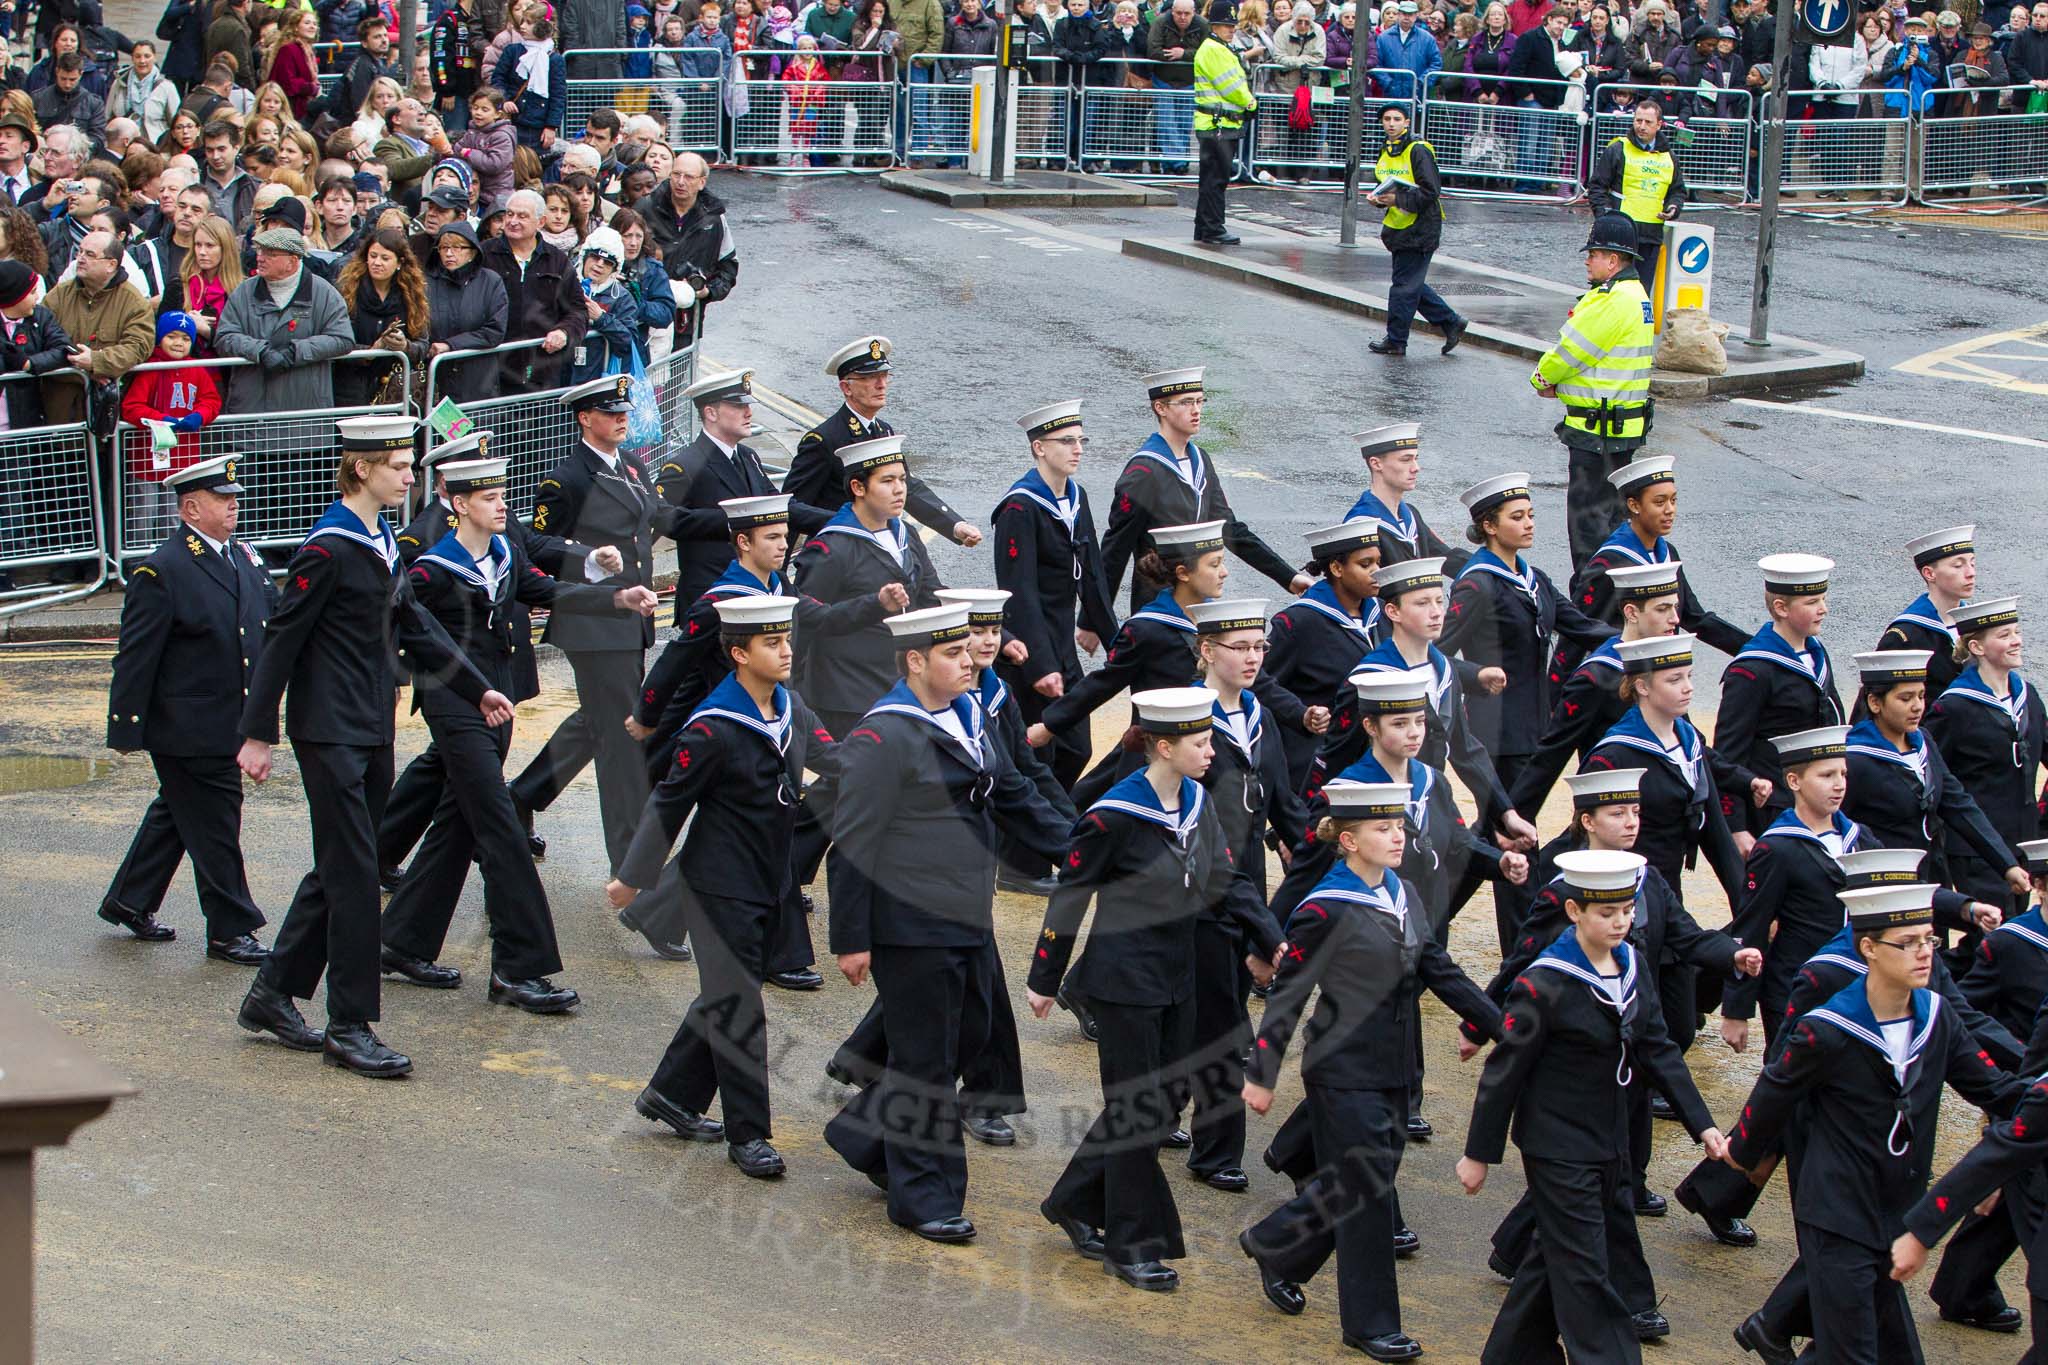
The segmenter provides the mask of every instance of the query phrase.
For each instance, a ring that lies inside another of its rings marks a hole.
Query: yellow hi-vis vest
[[[1435,155],[1432,145],[1411,137],[1404,144],[1401,152],[1396,156],[1383,148],[1374,171],[1378,184],[1383,184],[1390,179],[1412,187],[1416,183],[1412,161],[1412,151],[1419,145],[1429,149]],[[1393,205],[1384,210],[1383,227],[1397,231],[1413,225],[1418,219],[1418,215]]]
[[[1236,54],[1228,46],[1212,38],[1204,39],[1195,56],[1193,90],[1195,109],[1192,125],[1194,132],[1235,131],[1241,127],[1244,117],[1256,108],[1256,98],[1250,89],[1245,71]]]
[[[1631,275],[1597,285],[1581,297],[1563,325],[1557,344],[1540,358],[1531,384],[1554,386],[1566,409],[1565,427],[1610,441],[1640,440],[1646,433],[1654,337],[1651,305],[1641,282]]]
[[[1674,158],[1668,151],[1645,151],[1630,138],[1625,136],[1614,140],[1622,146],[1624,161],[1619,208],[1625,216],[1639,223],[1652,224],[1660,222],[1666,195],[1674,179]]]

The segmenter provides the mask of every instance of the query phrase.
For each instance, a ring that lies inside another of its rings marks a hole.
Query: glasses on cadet
[[[1202,396],[1196,395],[1169,400],[1168,406],[1190,409],[1197,409],[1203,407],[1206,399]]]
[[[1267,641],[1258,641],[1235,643],[1218,643],[1217,647],[1232,653],[1241,658],[1266,655],[1270,646]]]
[[[1935,946],[1935,941],[1932,935],[1923,935],[1904,941],[1892,941],[1879,938],[1873,941],[1881,946],[1894,949],[1913,956],[1931,954]]]

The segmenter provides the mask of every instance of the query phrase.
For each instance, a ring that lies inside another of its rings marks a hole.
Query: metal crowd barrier
[[[993,64],[994,57],[921,54],[909,58],[907,88],[905,158],[936,157],[965,158],[971,149],[974,89],[970,75],[973,67]]]
[[[1447,73],[1431,73],[1424,85],[1420,134],[1433,146],[1444,185],[1468,195],[1525,200],[1569,202],[1581,195],[1585,173],[1583,135],[1585,114],[1529,103],[1541,90],[1562,96],[1577,83],[1515,78],[1487,78],[1487,84],[1502,86],[1510,100],[1494,106],[1446,99],[1436,94]],[[1464,73],[1450,73],[1451,79],[1470,80]]]
[[[1788,125],[1781,188],[1788,193],[1827,194],[1863,191],[1882,196],[1878,201],[1903,205],[1908,199],[1911,122],[1901,113],[1893,113],[1881,100],[1871,101],[1869,91],[1796,90],[1788,93],[1792,109],[1811,101],[1810,116]],[[1850,102],[1843,105],[1830,97],[1848,95]]]
[[[1921,130],[1922,154],[1919,179],[1914,187],[1919,196],[1940,200],[1967,198],[1973,188],[2039,186],[2048,181],[2048,113],[1961,114],[1929,116],[1916,120]],[[2034,94],[2031,86],[2012,88],[2015,101]]]
[[[1162,86],[1155,84],[1147,88],[1088,86],[1080,91],[1081,160],[1104,165],[1113,174],[1144,175],[1168,179],[1197,179],[1197,151],[1192,126],[1194,103],[1191,86]],[[1157,63],[1132,59],[1114,63],[1134,74],[1150,77],[1164,64],[1187,69],[1190,63]]]
[[[1251,126],[1253,167],[1289,176],[1310,171],[1343,172],[1350,103],[1347,89],[1325,85],[1312,85],[1311,112],[1315,125],[1309,130],[1294,130],[1288,122],[1296,97],[1293,91],[1257,90],[1258,107]],[[1378,113],[1391,105],[1405,110],[1413,126],[1417,115],[1416,99],[1375,96],[1368,90],[1361,140],[1361,161],[1369,170],[1385,144]],[[1266,86],[1275,74],[1305,70],[1267,63],[1255,69],[1255,86]],[[1386,78],[1411,77],[1409,72],[1374,68],[1365,72],[1375,89],[1386,88]],[[1310,81],[1320,80],[1332,69],[1318,66],[1305,69]]]
[[[749,78],[734,81],[729,150],[734,157],[768,158],[785,169],[812,169],[838,161],[839,170],[881,170],[894,163],[898,84],[892,79],[847,80],[836,75],[850,62],[881,63],[876,53],[839,50],[817,53],[825,62],[827,79],[812,81]],[[791,59],[792,50],[749,50],[736,55],[743,64],[753,58]]]
[[[1690,117],[1674,122],[1673,114],[1682,107],[1683,92],[1653,85],[1607,82],[1597,86],[1597,97],[1604,101],[1611,95],[1623,95],[1631,107],[1639,98],[1650,98],[1665,107],[1671,152],[1689,190],[1731,195],[1740,200],[1750,197],[1756,124],[1752,120],[1752,94],[1741,90],[1737,114]],[[1613,140],[1629,136],[1633,109],[1597,113],[1594,117],[1587,173]]]
[[[0,432],[0,571],[10,576],[74,565],[84,566],[84,577],[77,582],[18,585],[0,589],[0,617],[89,596],[106,583],[107,571],[99,463],[88,424],[84,420]],[[84,374],[67,367],[40,375],[21,373],[0,375],[0,402],[7,402],[6,382],[43,385],[47,408],[50,382],[71,378],[81,411],[84,406]]]
[[[729,71],[723,54],[714,50],[650,49],[579,49],[575,55],[659,56],[671,60],[690,59],[693,64],[709,55],[718,64],[714,75],[666,76],[658,74],[648,77],[595,78],[577,77],[569,79],[565,93],[565,126],[572,137],[580,133],[589,114],[604,109],[614,110],[623,118],[645,113],[664,125],[664,140],[674,151],[688,150],[715,156],[723,149],[723,95]]]

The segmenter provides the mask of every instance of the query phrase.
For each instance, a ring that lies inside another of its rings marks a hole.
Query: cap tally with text
[[[894,347],[886,336],[869,335],[850,343],[832,354],[825,363],[825,372],[828,377],[840,379],[891,372],[890,356]]]
[[[1407,783],[1372,783],[1344,780],[1333,780],[1323,785],[1322,792],[1328,806],[1328,816],[1337,821],[1405,818],[1409,788]]]
[[[1266,602],[1262,599],[1225,599],[1192,604],[1184,609],[1201,635],[1215,635],[1242,630],[1256,630],[1263,632],[1266,628]]]
[[[410,447],[415,432],[419,425],[419,419],[402,415],[373,415],[338,419],[336,425],[345,451],[384,451]]]
[[[716,600],[714,605],[719,614],[721,634],[743,636],[784,632],[792,628],[798,599],[792,596],[772,595],[737,595]]]
[[[492,433],[488,431],[477,431],[451,442],[431,448],[423,458],[422,468],[438,468],[447,461],[480,459],[487,456]]]
[[[1309,531],[1303,534],[1312,557],[1319,562],[1341,558],[1359,549],[1378,545],[1378,523],[1369,519],[1361,519]]]
[[[2020,842],[2015,846],[2022,859],[2025,870],[2034,877],[2048,876],[2048,838]]]
[[[886,618],[885,623],[891,634],[895,648],[899,650],[924,649],[934,645],[965,639],[969,631],[969,609],[965,604],[953,603],[920,609]]]
[[[1000,625],[1004,621],[1006,604],[1012,594],[1009,590],[981,588],[947,588],[937,590],[935,594],[943,603],[967,606],[969,625]]]
[[[1604,770],[1598,769],[1565,776],[1565,781],[1571,793],[1574,810],[1587,810],[1615,804],[1635,804],[1640,802],[1641,779],[1647,770],[1642,768]]]
[[[1848,880],[1848,888],[1855,889],[1883,885],[1896,885],[1914,883],[1920,880],[1919,869],[1926,855],[1923,850],[1912,848],[1858,850],[1840,855],[1838,862]]]
[[[1353,439],[1359,446],[1363,458],[1387,454],[1399,450],[1420,448],[1420,424],[1412,422],[1400,422],[1358,432]]]
[[[1432,680],[1430,671],[1426,666],[1402,671],[1367,670],[1351,675],[1348,681],[1358,697],[1358,710],[1361,715],[1376,716],[1418,712],[1426,707]]]
[[[865,478],[873,472],[887,465],[907,463],[903,448],[905,438],[900,435],[888,435],[846,445],[839,452],[845,478]]]
[[[237,480],[238,469],[244,463],[239,455],[231,452],[200,461],[166,476],[162,483],[175,494],[200,491],[207,491],[222,494],[241,494],[244,490]]]
[[[1627,851],[1590,849],[1559,853],[1556,861],[1557,871],[1565,882],[1569,898],[1584,903],[1618,903],[1636,899],[1639,874],[1647,862],[1642,855]]]
[[[1196,733],[1212,727],[1215,695],[1206,688],[1180,687],[1147,690],[1133,694],[1131,700],[1138,715],[1140,729],[1149,734],[1180,735]]]
[[[1518,471],[1491,478],[1472,485],[1458,495],[1475,523],[1492,510],[1518,498],[1525,499],[1530,497],[1529,476],[1526,471]]]
[[[1442,587],[1445,559],[1441,557],[1427,557],[1407,560],[1392,566],[1383,566],[1375,572],[1379,598],[1384,603],[1393,601],[1408,592],[1424,589]]]
[[[1834,561],[1821,556],[1799,553],[1768,555],[1758,561],[1767,593],[1789,597],[1817,596],[1827,593],[1829,575],[1835,566]]]
[[[720,500],[718,504],[725,516],[728,533],[751,530],[759,527],[787,522],[791,494],[773,494]]]
[[[1671,560],[1656,564],[1638,565],[1629,564],[1607,567],[1605,571],[1616,591],[1616,597],[1619,602],[1640,604],[1678,593],[1681,561]]]
[[[1849,726],[1823,726],[1768,738],[1782,765],[1787,768],[1824,759],[1846,756]]]
[[[561,395],[560,401],[575,413],[594,412],[617,414],[631,412],[630,375],[617,374],[599,377],[569,389]]]
[[[1927,534],[1908,541],[1905,547],[1916,568],[1928,566],[1950,557],[1974,552],[1975,524],[1967,524],[1948,528]]]
[[[1925,680],[1927,667],[1932,657],[1932,650],[1885,650],[1858,653],[1852,656],[1863,686],[1887,686]]]
[[[1931,883],[1918,882],[1902,885],[1888,885],[1844,890],[1837,893],[1844,906],[1847,923],[1853,933],[1880,933],[1886,929],[1930,925],[1933,921],[1933,896],[1937,888]]]
[[[1195,560],[1211,552],[1224,548],[1224,520],[1219,520],[1153,528],[1152,535],[1155,548],[1163,558],[1185,561]]]
[[[1636,459],[1609,474],[1608,482],[1624,499],[1657,482],[1675,482],[1675,458],[1668,456],[1647,456]]]
[[[1960,605],[1950,610],[1950,620],[1959,634],[1969,634],[2017,623],[2020,617],[2018,596],[1982,599]]]
[[[1150,399],[1165,399],[1186,394],[1201,394],[1204,390],[1205,367],[1198,366],[1155,372],[1143,376],[1140,382],[1145,385]]]
[[[1670,635],[1646,637],[1638,640],[1616,640],[1614,649],[1622,661],[1625,674],[1642,674],[1690,666],[1693,660],[1694,634],[1681,632]]]
[[[437,466],[439,474],[444,480],[450,495],[466,494],[489,489],[505,487],[508,461],[502,458],[492,459],[487,458],[458,461],[442,461]]]
[[[742,369],[710,376],[699,380],[684,390],[683,397],[700,408],[713,403],[726,402],[751,403],[753,374],[751,370]]]
[[[1053,403],[1034,409],[1015,420],[1029,440],[1039,440],[1063,428],[1081,425],[1082,399],[1072,399]]]

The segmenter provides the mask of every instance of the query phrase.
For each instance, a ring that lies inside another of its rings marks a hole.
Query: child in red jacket
[[[172,368],[136,371],[121,404],[122,421],[139,429],[127,434],[127,525],[149,536],[169,533],[176,518],[176,501],[165,495],[161,483],[167,475],[195,464],[200,459],[199,430],[222,412],[221,396],[211,371],[196,364]],[[188,361],[198,338],[197,322],[189,313],[173,310],[157,319],[157,343],[150,362]],[[178,433],[175,449],[158,451],[144,420],[164,421]]]

